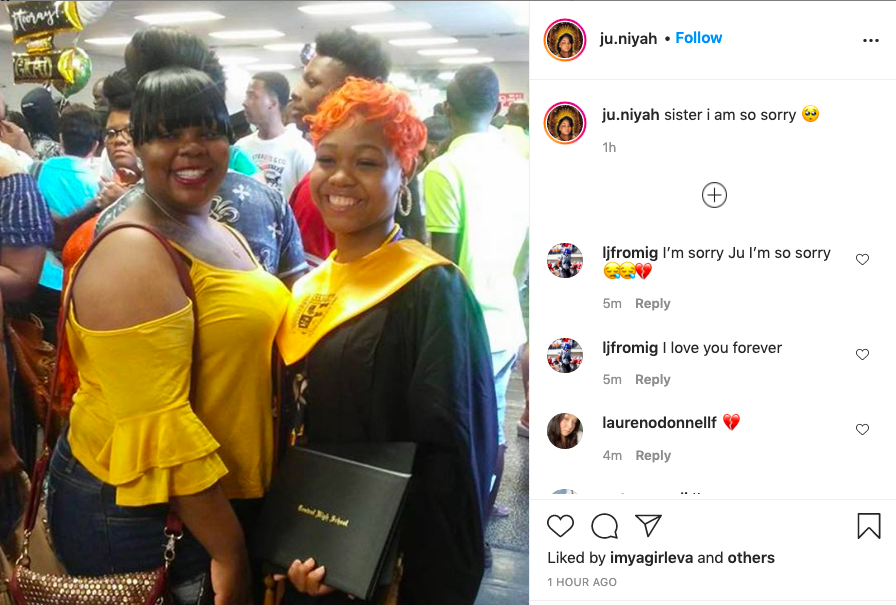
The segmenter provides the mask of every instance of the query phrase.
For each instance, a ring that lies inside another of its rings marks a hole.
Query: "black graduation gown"
[[[484,529],[490,484],[497,453],[497,416],[490,348],[480,308],[459,270],[454,265],[429,267],[387,299],[327,334],[304,359],[289,367],[286,376],[292,387],[287,392],[303,393],[304,444],[415,441],[419,446],[402,521],[400,545],[405,569],[398,602],[407,605],[461,605],[474,603],[484,571]],[[293,593],[288,601],[324,605],[353,602],[341,594],[316,599]]]

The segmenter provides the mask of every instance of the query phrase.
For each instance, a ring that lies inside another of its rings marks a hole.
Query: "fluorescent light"
[[[117,37],[93,38],[86,39],[87,43],[100,46],[117,46],[126,45],[130,42],[131,38],[130,36],[121,36]]]
[[[214,38],[226,40],[239,40],[262,39],[276,38],[285,36],[285,33],[275,30],[233,30],[229,31],[223,31],[213,32],[208,35]]]
[[[452,56],[473,55],[478,54],[479,50],[471,48],[449,48],[447,49],[426,49],[416,51],[423,56]]]
[[[429,38],[414,38],[390,40],[389,43],[395,46],[404,47],[429,46],[434,46],[454,44],[458,42],[457,38],[447,37],[433,37]]]
[[[380,23],[353,25],[352,29],[360,33],[394,33],[420,31],[432,29],[432,25],[425,22],[408,22],[404,23]]]
[[[153,25],[159,25],[178,24],[202,22],[224,19],[224,16],[210,11],[195,11],[191,12],[164,13],[141,15],[135,17],[135,19]]]
[[[396,7],[386,2],[338,2],[340,3],[301,6],[297,9],[306,14],[318,16],[331,16],[352,15],[373,14],[393,11]]]
[[[10,24],[4,24],[0,25],[0,31],[4,31],[11,32],[12,30],[12,25]]]
[[[252,69],[256,71],[287,71],[292,70],[297,68],[294,64],[284,63],[269,63],[267,64],[256,64],[252,65]]]
[[[446,81],[450,81],[454,79],[455,75],[456,72],[442,72],[437,75],[439,80]]]
[[[458,57],[456,58],[444,58],[439,60],[440,63],[447,64],[477,64],[494,62],[494,57]]]
[[[221,65],[226,67],[248,65],[257,62],[259,59],[253,57],[243,56],[219,56],[219,61]]]
[[[265,45],[264,49],[271,51],[278,52],[284,52],[301,51],[308,44],[301,42],[295,43],[281,43]]]

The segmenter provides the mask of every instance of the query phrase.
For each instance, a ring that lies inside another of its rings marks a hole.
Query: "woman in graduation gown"
[[[417,448],[413,476],[401,521],[402,574],[398,602],[404,604],[473,604],[484,572],[484,525],[497,441],[496,407],[488,340],[480,308],[458,268],[420,243],[403,237],[394,220],[395,210],[406,211],[411,198],[406,186],[413,174],[416,157],[427,141],[424,124],[414,116],[409,98],[391,85],[353,78],[324,101],[309,122],[318,158],[309,176],[313,198],[338,246],[325,263],[294,286],[292,301],[277,342],[289,368],[287,374],[300,411],[299,445],[377,442],[416,442]],[[310,559],[293,563],[288,576],[300,594],[297,599],[323,604],[348,602],[348,596],[326,587],[326,570]]]

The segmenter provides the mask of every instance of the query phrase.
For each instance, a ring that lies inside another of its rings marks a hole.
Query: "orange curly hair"
[[[326,135],[358,116],[364,121],[382,121],[384,134],[393,151],[399,159],[404,173],[409,176],[413,170],[419,151],[425,147],[427,134],[425,125],[415,114],[408,96],[391,85],[350,76],[341,88],[327,96],[319,106],[317,113],[306,118],[315,148]]]

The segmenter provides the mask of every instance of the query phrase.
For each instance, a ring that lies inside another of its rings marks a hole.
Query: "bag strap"
[[[199,322],[198,309],[195,292],[190,275],[181,255],[161,232],[148,225],[131,222],[124,222],[111,225],[103,230],[91,243],[72,272],[64,297],[57,325],[57,358],[51,383],[51,403],[56,401],[60,391],[59,370],[59,356],[61,351],[68,348],[66,322],[70,313],[75,281],[87,257],[103,239],[116,231],[127,228],[136,228],[148,232],[156,238],[169,255],[176,269],[181,286],[191,302],[194,325],[192,368],[190,392],[190,405],[195,406],[199,352],[198,326]],[[51,455],[55,444],[55,439],[50,438],[55,406],[51,404],[47,409],[44,425],[45,445],[43,454],[36,463],[32,474],[31,485],[25,519],[25,531],[29,533],[33,530],[36,521],[42,486]],[[182,522],[176,514],[170,513],[166,522],[166,533],[177,534],[182,531]]]

